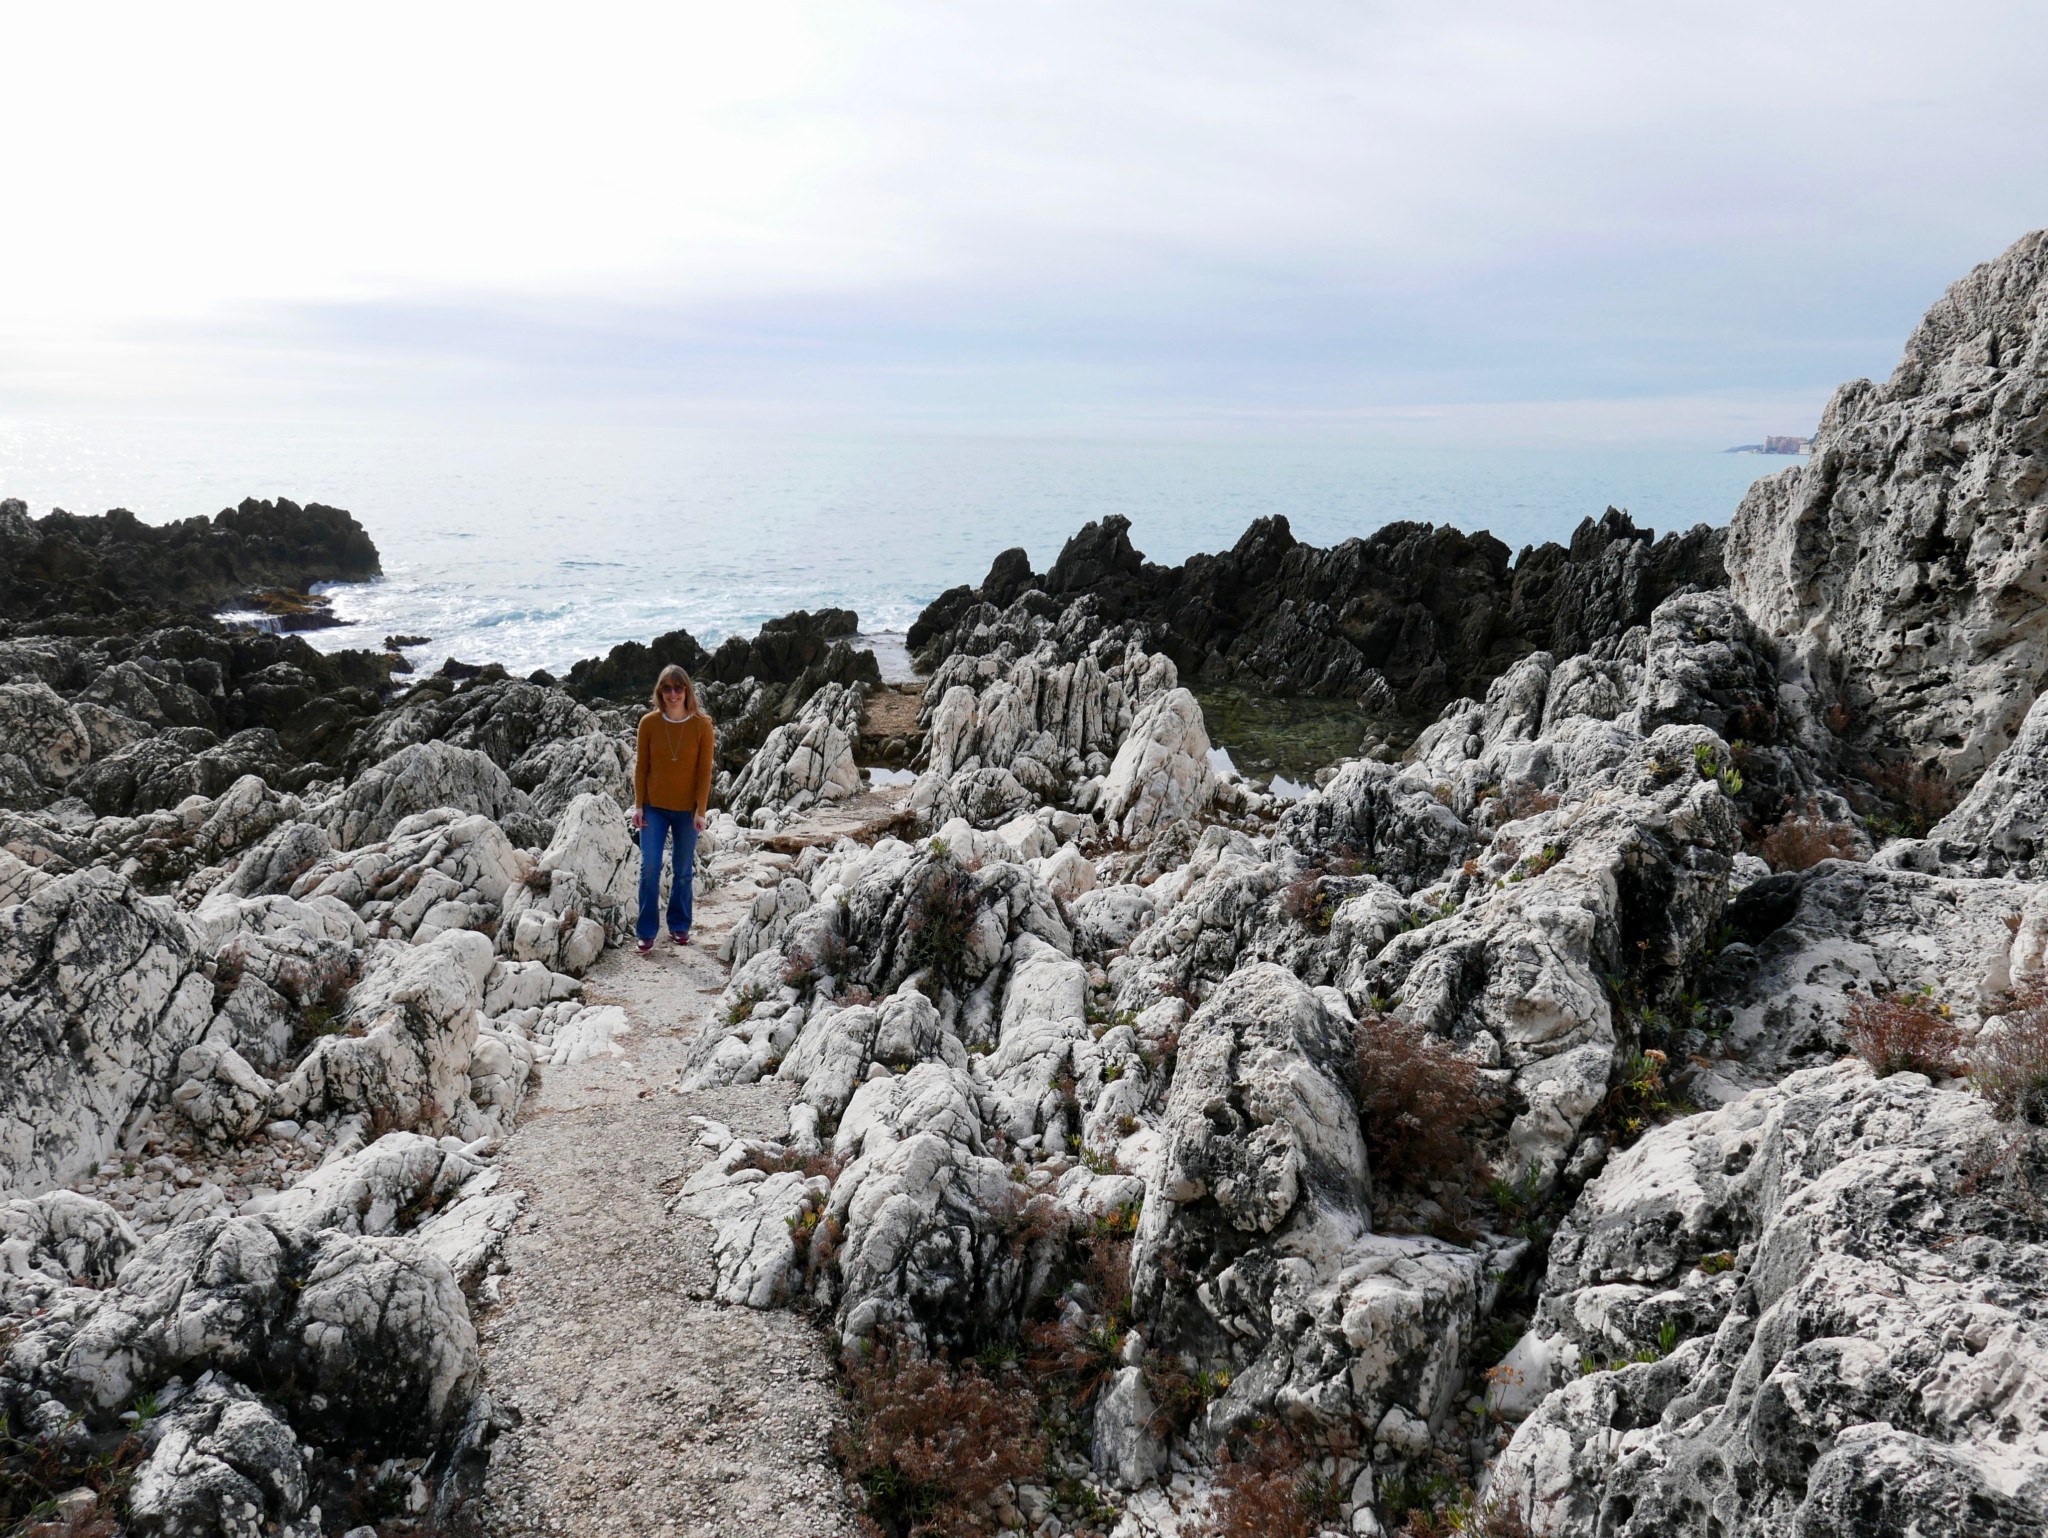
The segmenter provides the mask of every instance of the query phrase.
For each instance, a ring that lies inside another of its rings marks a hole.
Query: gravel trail
[[[713,1117],[740,1132],[784,1134],[789,1100],[779,1086],[754,1084],[683,1097],[674,1089],[685,1050],[709,1016],[727,975],[715,951],[756,890],[753,873],[787,862],[756,854],[750,867],[736,856],[720,861],[721,886],[700,896],[692,947],[679,953],[664,938],[649,958],[627,946],[607,951],[585,981],[588,1002],[622,1004],[632,1024],[618,1055],[550,1068],[501,1157],[508,1183],[527,1192],[528,1204],[508,1243],[500,1303],[479,1316],[487,1389],[521,1421],[499,1437],[476,1511],[494,1536],[654,1534],[836,1538],[859,1530],[828,1448],[840,1414],[827,1337],[804,1316],[711,1302],[707,1228],[663,1211],[675,1190],[708,1155],[696,1145],[692,1114]]]

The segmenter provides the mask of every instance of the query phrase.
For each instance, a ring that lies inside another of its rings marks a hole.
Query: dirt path
[[[487,1388],[522,1421],[498,1439],[479,1512],[493,1534],[656,1534],[824,1538],[858,1531],[828,1447],[840,1412],[826,1338],[806,1317],[709,1302],[708,1229],[663,1211],[682,1180],[704,1160],[690,1116],[710,1116],[741,1132],[784,1134],[788,1099],[777,1086],[744,1086],[684,1097],[674,1090],[685,1049],[707,1020],[726,975],[715,951],[758,888],[736,859],[720,862],[726,883],[700,898],[692,947],[680,953],[663,940],[650,958],[625,947],[607,952],[585,981],[588,1001],[624,1005],[631,1023],[623,1055],[552,1068],[502,1155],[507,1181],[528,1193],[528,1204],[508,1244],[501,1303],[480,1317]],[[868,806],[834,814],[853,823],[875,815]]]

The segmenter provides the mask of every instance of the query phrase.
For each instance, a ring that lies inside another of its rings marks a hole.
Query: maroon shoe
[[[653,939],[642,939],[637,941],[637,948],[640,955],[647,955],[651,953],[654,945]]]
[[[672,943],[679,947],[687,946],[689,942],[689,931],[671,931],[670,936]]]

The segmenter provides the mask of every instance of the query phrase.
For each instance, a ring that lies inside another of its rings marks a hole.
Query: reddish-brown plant
[[[880,1344],[864,1359],[849,1361],[847,1372],[851,1401],[849,1423],[835,1441],[845,1472],[864,1491],[867,1516],[878,1531],[900,1538],[978,1538],[995,1530],[990,1510],[996,1492],[1006,1483],[1032,1480],[1041,1474],[1045,1460],[1031,1393],[1018,1382],[994,1380],[973,1365],[956,1366],[917,1354],[900,1341]]]
[[[1496,1100],[1478,1065],[1420,1027],[1398,1019],[1367,1014],[1357,1030],[1354,1087],[1373,1173],[1381,1180],[1414,1186],[1427,1180],[1461,1176],[1476,1170],[1481,1160],[1473,1132],[1489,1118]]]
[[[1973,1083],[1989,1102],[1998,1119],[2048,1126],[2048,987],[2037,983],[2017,991],[2003,1012],[2002,1021],[1982,1037],[1971,1065]]]
[[[1759,852],[1774,871],[1789,872],[1804,871],[1827,859],[1857,859],[1857,848],[1854,830],[1846,825],[1829,820],[1821,812],[1817,803],[1809,801],[1802,811],[1787,815],[1764,836],[1759,845]]]
[[[1211,1529],[1216,1538],[1310,1538],[1338,1517],[1342,1496],[1324,1476],[1310,1449],[1298,1436],[1276,1427],[1264,1426],[1224,1448],[1216,1481],[1219,1493],[1212,1508]]]
[[[1520,820],[1553,810],[1561,803],[1557,792],[1535,786],[1525,781],[1515,781],[1506,786],[1500,797],[1508,820]]]
[[[1407,1538],[1531,1538],[1531,1530],[1518,1508],[1506,1499],[1493,1499],[1474,1504],[1468,1490],[1453,1511],[1416,1510],[1410,1513],[1403,1531]]]
[[[1321,873],[1311,869],[1295,879],[1283,891],[1281,903],[1283,911],[1288,917],[1314,933],[1326,933],[1330,928],[1335,906],[1329,894],[1321,889]]]
[[[1957,790],[1938,772],[1913,763],[1895,763],[1873,767],[1868,772],[1867,778],[1896,811],[1900,830],[1911,837],[1922,837],[1957,804]]]
[[[1851,1049],[1881,1077],[1906,1070],[1939,1078],[1959,1071],[1960,1034],[1946,1012],[1921,995],[1859,997],[1851,1004],[1845,1033]]]

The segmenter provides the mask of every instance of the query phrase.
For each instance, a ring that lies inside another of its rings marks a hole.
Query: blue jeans
[[[636,931],[639,940],[650,941],[657,935],[657,916],[664,845],[673,839],[674,852],[672,881],[667,910],[668,928],[673,932],[688,932],[693,915],[694,859],[697,835],[693,813],[671,811],[650,805],[644,808],[644,825],[639,834],[642,863],[639,884],[639,913]]]

